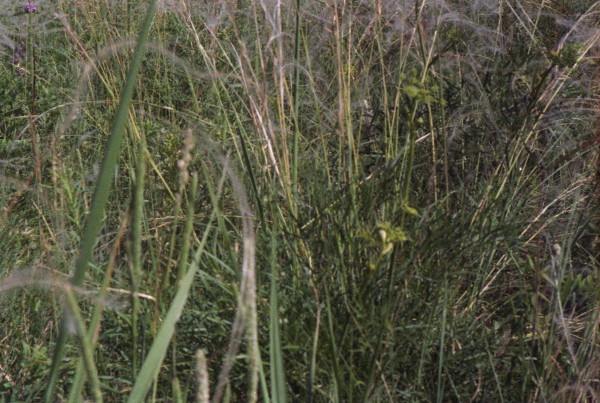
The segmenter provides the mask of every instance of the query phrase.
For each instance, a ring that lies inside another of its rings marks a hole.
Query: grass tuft
[[[46,1],[0,2],[0,268],[0,401],[196,401],[200,402],[507,401],[596,401],[600,395],[598,338],[600,257],[598,97],[599,1],[492,0],[252,1],[245,2],[141,1],[106,2]]]

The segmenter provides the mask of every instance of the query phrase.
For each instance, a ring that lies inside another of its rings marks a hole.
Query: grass
[[[598,1],[342,1],[155,2],[38,2],[37,13],[23,13],[23,4],[0,1],[0,225],[0,398],[4,401],[102,401],[340,401],[598,401],[599,238],[597,105]]]

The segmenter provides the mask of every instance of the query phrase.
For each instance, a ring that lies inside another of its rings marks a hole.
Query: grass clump
[[[30,2],[0,15],[0,94],[8,100],[0,104],[1,301],[0,396],[6,401],[66,400],[193,401],[594,401],[598,395],[598,217],[597,52],[597,2],[411,0],[395,2],[250,1],[246,3],[169,1],[81,2]]]

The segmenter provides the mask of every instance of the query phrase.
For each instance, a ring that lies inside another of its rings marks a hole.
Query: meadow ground
[[[0,401],[313,402],[600,402],[599,172],[600,2],[585,0],[168,0],[0,1]]]

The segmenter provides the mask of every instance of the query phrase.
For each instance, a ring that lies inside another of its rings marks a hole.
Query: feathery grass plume
[[[256,253],[255,249],[256,243],[254,228],[254,216],[244,187],[239,177],[232,168],[227,157],[218,152],[218,149],[206,139],[204,144],[210,146],[215,159],[220,163],[224,174],[228,176],[239,210],[242,223],[242,233],[243,241],[241,275],[236,311],[232,326],[230,339],[217,380],[212,400],[214,402],[220,402],[229,382],[229,375],[234,363],[243,336],[246,335],[249,361],[248,370],[250,378],[248,384],[248,401],[253,402],[257,400],[258,369],[260,358],[258,342],[257,304],[256,297]]]
[[[82,298],[87,299],[97,305],[111,309],[122,310],[126,302],[123,298],[115,295],[109,295],[99,296],[97,290],[90,289],[83,287],[73,286],[62,273],[54,271],[44,268],[17,269],[0,281],[0,294],[19,289],[26,288],[38,288],[46,290],[59,296],[69,292],[77,295]],[[115,294],[125,292],[124,290],[114,290]]]
[[[203,350],[199,349],[196,353],[196,386],[197,390],[196,397],[196,403],[209,403],[210,399],[208,371],[207,367],[206,356]]]

